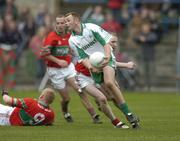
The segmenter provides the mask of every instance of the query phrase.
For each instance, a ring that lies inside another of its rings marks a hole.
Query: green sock
[[[127,104],[125,103],[122,104],[118,105],[119,109],[126,115],[127,115],[132,112],[130,111]]]

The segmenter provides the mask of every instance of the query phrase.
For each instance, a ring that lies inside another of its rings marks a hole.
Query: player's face
[[[59,18],[58,16],[56,19],[56,22],[55,27],[57,32],[64,32],[66,27],[65,22],[65,18],[63,17]]]
[[[65,19],[67,28],[69,28],[67,29],[71,31],[74,30],[75,24],[75,20],[73,16],[71,15],[67,16]]]
[[[116,36],[112,36],[114,37],[112,38],[110,43],[113,48],[119,47],[118,46],[118,38]]]

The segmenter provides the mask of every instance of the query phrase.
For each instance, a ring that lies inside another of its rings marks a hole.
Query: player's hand
[[[92,72],[97,73],[102,72],[102,69],[96,68],[92,66],[88,69]]]
[[[110,58],[111,57],[104,57],[104,60],[101,66],[102,66],[102,68],[108,65]]]
[[[58,60],[57,64],[63,68],[68,67],[68,62],[64,60]]]
[[[2,96],[7,95],[9,95],[8,92],[9,91],[3,90],[2,91]]]
[[[131,61],[127,63],[127,68],[132,69],[134,69],[136,66],[137,65],[133,62]]]
[[[43,57],[41,56],[46,56],[50,54],[51,52],[49,48],[49,46],[48,46],[41,48],[40,56]]]

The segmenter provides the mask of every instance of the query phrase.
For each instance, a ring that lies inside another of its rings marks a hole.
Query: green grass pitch
[[[137,130],[130,129],[126,130],[114,128],[110,122],[100,111],[96,110],[101,116],[103,123],[99,125],[93,124],[90,117],[82,105],[78,96],[78,95],[72,92],[71,97],[70,110],[75,122],[70,124],[65,121],[62,116],[60,109],[59,101],[60,97],[57,94],[55,101],[52,106],[56,113],[56,118],[54,126],[48,127],[43,126],[41,127],[7,127],[0,126],[0,141],[180,141],[180,94],[170,93],[166,93],[152,92],[154,93],[146,92],[124,92],[125,99],[129,105],[130,109],[136,113],[140,117],[141,123],[141,129]],[[34,91],[14,91],[9,95],[17,97],[38,97],[38,93]],[[127,123],[125,118],[119,110],[109,102],[115,114]],[[93,103],[95,102],[91,99]],[[1,100],[2,103],[2,97]]]

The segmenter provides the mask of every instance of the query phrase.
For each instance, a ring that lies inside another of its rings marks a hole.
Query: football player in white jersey
[[[80,22],[80,17],[77,13],[73,12],[66,14],[66,25],[71,32],[72,33],[69,40],[69,44],[71,48],[76,48],[78,52],[80,60],[82,60],[82,62],[91,72],[92,76],[95,81],[95,82],[100,84],[104,83],[106,87],[111,93],[115,99],[115,101],[118,107],[125,115],[127,119],[131,124],[133,128],[139,128],[139,119],[130,111],[126,102],[119,88],[115,82],[116,82],[115,77],[115,71],[116,63],[115,58],[112,52],[111,41],[113,39],[111,35],[100,27],[94,24],[88,23],[84,24]],[[105,57],[105,59],[101,70],[98,69],[93,67],[90,63],[88,57],[93,53],[98,51],[104,53]]]

